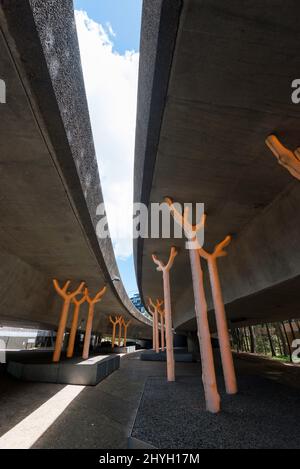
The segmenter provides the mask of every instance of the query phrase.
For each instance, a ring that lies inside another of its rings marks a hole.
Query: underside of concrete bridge
[[[96,235],[97,216],[96,209],[103,200],[83,80],[72,1],[43,2],[30,0],[12,2],[3,0],[0,5],[0,62],[1,78],[6,84],[6,104],[0,105],[0,164],[1,186],[0,209],[0,256],[1,262],[0,285],[0,324],[56,329],[62,302],[53,289],[52,279],[56,278],[62,284],[71,279],[73,289],[81,281],[85,281],[92,296],[106,284],[107,292],[95,310],[94,332],[111,332],[111,325],[108,319],[109,314],[118,314],[132,321],[128,335],[132,337],[148,337],[151,333],[150,324],[133,305],[129,299],[121,281],[113,281],[119,274],[110,239],[99,239]],[[86,318],[86,310],[82,307],[81,318]]]
[[[281,1],[263,2],[176,0],[145,0],[143,12],[135,162],[135,201],[144,203],[161,202],[167,196],[180,203],[204,203],[207,216],[204,247],[209,251],[229,234],[233,238],[227,249],[228,256],[219,260],[220,275],[227,314],[231,327],[292,318],[299,314],[300,251],[300,184],[276,160],[265,143],[267,135],[276,134],[286,146],[292,149],[299,147],[300,108],[291,101],[291,84],[300,65],[299,1],[289,0],[283,14]],[[179,331],[192,331],[196,329],[191,272],[184,240],[172,239],[138,239],[135,244],[135,262],[140,292],[144,299],[162,296],[162,278],[156,271],[150,254],[155,253],[162,259],[167,260],[172,244],[180,250],[171,272],[172,311],[175,328]],[[214,329],[213,308],[206,267],[203,261],[210,322]]]

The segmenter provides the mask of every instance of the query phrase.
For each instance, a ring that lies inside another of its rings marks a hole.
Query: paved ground
[[[127,447],[127,438],[131,430],[142,395],[146,380],[150,377],[158,378],[165,376],[165,363],[155,362],[141,362],[137,353],[122,359],[121,368],[95,387],[87,387],[77,396],[49,429],[34,443],[33,448],[94,448],[103,449]],[[252,404],[254,410],[259,398],[262,394],[268,415],[272,415],[273,397],[280,394],[280,401],[286,399],[292,412],[300,418],[299,405],[295,396],[295,388],[300,389],[300,368],[280,364],[259,359],[244,358],[235,360],[240,382],[245,382],[251,394],[255,394]],[[0,437],[30,414],[42,404],[61,390],[64,386],[52,384],[18,382],[0,372]],[[197,393],[198,380],[201,372],[199,363],[176,363],[176,373],[180,381],[192,378],[195,387],[193,392]],[[280,423],[270,419],[269,424],[278,429]],[[157,414],[161,411],[152,407],[151,412]],[[201,388],[199,384],[199,401],[201,398]],[[201,431],[201,421],[199,421],[198,433]],[[258,390],[258,380],[261,386]],[[285,382],[285,387],[279,384]],[[208,426],[205,431],[210,431]]]
[[[0,365],[0,436],[1,436],[25,418],[64,387],[64,385],[56,385],[44,383],[28,383],[15,380],[4,373],[4,367]]]
[[[145,380],[149,375],[164,376],[165,364],[161,363],[149,363],[145,366],[139,359],[137,354],[133,354],[121,360],[121,368],[95,387],[86,387],[42,437],[35,444],[33,448],[127,448],[127,438],[131,429],[143,390]],[[0,437],[32,412],[62,389],[63,385],[39,383],[27,383],[14,380],[2,372],[0,383]]]

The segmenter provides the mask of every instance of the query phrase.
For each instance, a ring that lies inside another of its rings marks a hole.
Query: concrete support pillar
[[[86,328],[84,340],[83,353],[82,358],[84,359],[88,359],[89,357],[89,353],[91,337],[92,328],[94,315],[94,304],[90,302],[89,307],[88,316],[86,326]]]
[[[168,381],[175,381],[175,362],[173,346],[173,335],[172,320],[171,303],[170,288],[170,284],[169,271],[163,271],[164,298],[165,306],[165,312],[166,334],[166,343],[167,365],[167,371]]]
[[[106,285],[103,289],[98,292],[94,298],[90,298],[89,294],[87,289],[85,289],[86,301],[88,302],[89,306],[88,317],[87,321],[84,342],[82,359],[88,359],[89,355],[90,342],[91,338],[92,328],[93,323],[94,313],[95,304],[101,301],[101,300],[107,289]]]
[[[150,302],[148,304],[148,312],[152,317],[152,348],[154,352],[156,349],[156,343],[155,326],[154,315],[154,311],[151,306]],[[150,300],[150,298],[148,299]]]
[[[152,315],[152,325],[153,333],[152,346],[153,350],[156,350],[156,338],[155,325],[155,321],[154,312]]]
[[[213,413],[219,412],[220,408],[220,398],[217,387],[216,378],[213,355],[207,312],[207,305],[205,295],[203,280],[203,273],[201,268],[200,259],[197,250],[191,249],[189,251],[191,265],[193,285],[198,334],[200,349],[202,368],[202,376],[207,410]]]
[[[203,274],[198,251],[199,247],[197,236],[200,231],[204,229],[205,216],[203,216],[201,221],[196,225],[192,225],[189,221],[189,209],[185,208],[183,216],[177,209],[170,198],[166,198],[165,201],[168,205],[171,212],[176,222],[183,228],[185,235],[188,240],[188,245],[192,276],[193,287],[195,302],[195,308],[202,367],[202,378],[204,389],[207,410],[213,413],[219,412],[220,408],[220,398],[217,387],[212,347],[207,312],[207,306],[203,281]]]
[[[111,315],[110,317],[109,315],[109,319],[113,326],[112,335],[112,348],[113,350],[115,346],[116,332],[116,327],[122,320],[122,316],[115,316],[114,320]]]
[[[158,299],[155,305],[150,297],[148,300],[149,301],[148,308],[153,318],[153,349],[157,352],[155,353],[159,353],[159,330],[158,317],[159,313],[158,309],[162,304],[164,302],[159,302],[159,300]]]
[[[70,334],[67,351],[67,358],[72,358],[74,353],[74,348],[77,330],[78,324],[79,314],[81,305],[86,301],[86,297],[84,293],[82,297],[79,301],[75,298],[73,298],[72,302],[75,306],[74,310],[73,317]]]
[[[160,318],[160,322],[161,328],[160,326],[161,340],[161,349],[163,353],[165,349],[165,341],[164,332],[165,334],[164,328],[165,330],[164,321],[164,310],[159,310]]]
[[[118,347],[121,347],[121,337],[122,331],[123,317],[119,322],[118,327],[119,325],[118,334]]]
[[[71,282],[69,281],[66,282],[63,288],[60,287],[57,280],[54,278],[53,283],[54,287],[57,293],[63,298],[64,302],[63,307],[61,313],[59,325],[57,333],[54,352],[52,361],[56,363],[60,360],[61,353],[63,341],[65,331],[67,322],[69,309],[71,301],[79,294],[80,294],[84,286],[84,282],[83,281],[73,293],[67,292]]]
[[[126,347],[127,341],[127,331],[129,326],[131,322],[131,320],[130,320],[126,323],[124,319],[123,319],[124,335],[124,341],[123,346]]]
[[[155,331],[155,349],[156,353],[159,353],[159,338],[158,321],[158,312],[156,307],[155,309],[154,315]]]
[[[199,255],[207,260],[209,272],[213,300],[216,319],[219,343],[226,390],[227,394],[237,394],[237,385],[232,354],[230,342],[230,338],[228,328],[225,309],[223,299],[217,264],[217,258],[225,256],[227,253],[223,250],[229,244],[231,240],[230,236],[227,236],[223,241],[216,246],[212,254],[207,253],[203,248],[198,249]]]
[[[172,317],[171,304],[170,279],[170,270],[172,266],[177,253],[176,249],[172,246],[169,259],[167,264],[165,265],[154,255],[152,255],[152,259],[157,266],[157,270],[163,273],[164,304],[165,308],[166,339],[166,347],[167,369],[167,377],[168,381],[175,381],[175,365],[173,345]]]

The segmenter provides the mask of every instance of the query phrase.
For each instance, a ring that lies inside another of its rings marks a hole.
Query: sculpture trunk
[[[113,326],[112,341],[112,349],[114,348],[115,344],[116,329],[116,325],[114,322]]]
[[[208,260],[208,264],[212,293],[216,319],[219,342],[222,364],[226,390],[227,394],[235,394],[237,391],[237,386],[233,360],[230,343],[230,339],[228,329],[224,305],[221,288],[216,259],[211,256]]]
[[[159,336],[158,319],[158,312],[156,308],[154,314],[155,333],[155,349],[156,353],[159,353]]]
[[[70,358],[73,356],[74,350],[75,341],[78,323],[80,304],[76,304],[75,306],[73,318],[71,328],[68,346],[67,351],[67,357]]]
[[[127,341],[127,326],[124,326],[124,341],[123,346],[126,347]]]
[[[163,272],[164,303],[165,309],[166,338],[166,349],[167,371],[167,378],[169,382],[175,381],[175,366],[173,344],[172,319],[170,287],[169,273],[168,269]]]
[[[191,249],[189,251],[191,266],[195,305],[197,324],[202,366],[202,377],[204,388],[206,404],[207,410],[213,413],[219,412],[220,408],[220,397],[218,393],[216,379],[212,347],[207,314],[207,307],[203,282],[203,273],[201,267],[199,255],[197,250]]]
[[[119,323],[119,327],[118,342],[118,347],[122,346],[121,345],[121,339],[122,325],[120,321]]]
[[[86,326],[86,330],[85,334],[83,352],[82,358],[86,360],[89,356],[90,341],[91,339],[92,328],[94,313],[94,305],[92,302],[89,306],[88,318]]]
[[[155,316],[153,313],[152,320],[153,336],[153,342],[152,346],[153,350],[156,350],[156,341],[155,326]]]
[[[68,317],[68,313],[71,299],[67,298],[66,298],[64,302],[62,310],[58,329],[56,338],[54,354],[53,355],[53,362],[57,363],[60,359],[63,342],[64,335],[66,327]]]
[[[162,313],[161,315],[161,349],[163,353],[165,349],[164,330],[164,317]]]

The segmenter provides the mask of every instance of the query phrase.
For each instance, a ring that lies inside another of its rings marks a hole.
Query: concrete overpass
[[[291,84],[300,68],[299,2],[287,0],[283,14],[281,1],[261,2],[178,0],[145,0],[143,11],[135,164],[135,202],[162,202],[165,196],[172,197],[175,202],[203,202],[208,216],[205,233],[205,246],[209,251],[229,233],[234,238],[228,249],[228,257],[218,261],[227,313],[231,326],[238,326],[278,320],[299,316],[300,253],[300,183],[278,164],[265,144],[265,138],[270,134],[277,134],[290,149],[299,147],[300,106],[293,104]],[[135,262],[140,292],[144,298],[162,296],[162,280],[151,259],[152,252],[167,260],[172,244],[181,249],[171,273],[171,282],[174,326],[178,331],[196,331],[191,273],[188,257],[183,241],[175,239],[138,239],[135,245]],[[211,298],[206,267],[203,262],[210,321],[213,330],[214,324]]]
[[[62,283],[70,279],[74,287],[82,280],[86,281],[92,295],[107,283],[108,290],[102,301],[95,309],[94,332],[111,332],[111,326],[108,321],[108,314],[122,314],[126,319],[132,318],[132,325],[128,333],[129,337],[151,337],[149,323],[131,303],[121,281],[112,281],[119,274],[110,239],[101,240],[97,238],[95,230],[99,219],[96,215],[96,208],[103,200],[83,80],[73,9],[72,0],[44,2],[33,0],[1,1],[0,6],[0,77],[6,84],[6,104],[0,104],[0,163],[1,185],[0,208],[0,256],[1,260],[0,287],[0,323],[53,329],[57,327],[62,300],[57,298],[52,285],[52,279],[57,278]]]

